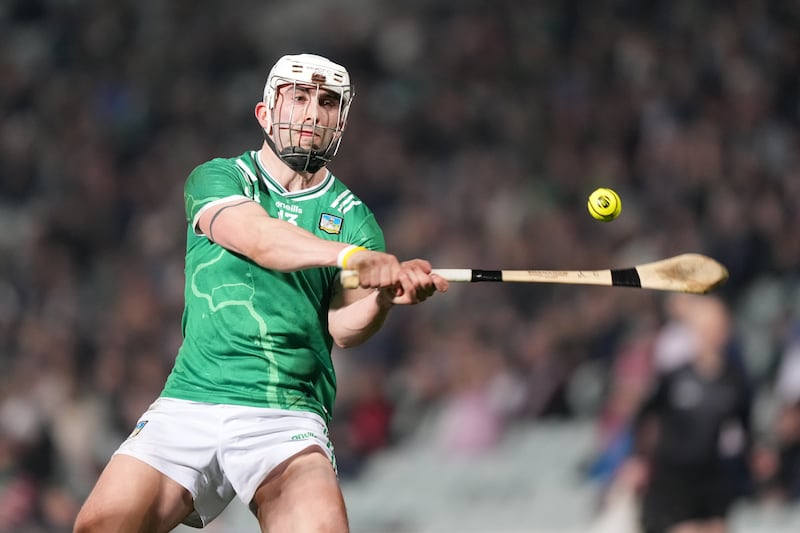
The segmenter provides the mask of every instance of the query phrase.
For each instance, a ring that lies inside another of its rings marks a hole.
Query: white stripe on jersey
[[[341,209],[342,214],[346,214],[349,210],[358,205],[360,205],[363,203],[361,201],[354,198],[355,197],[350,197],[346,203]]]
[[[345,196],[349,194],[352,196],[352,194],[350,190],[346,190],[340,194],[334,201],[334,202],[330,204],[330,207],[334,208],[338,207],[339,204]]]

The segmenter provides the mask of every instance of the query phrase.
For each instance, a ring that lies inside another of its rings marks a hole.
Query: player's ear
[[[266,103],[261,101],[256,104],[254,112],[255,116],[261,127],[263,129],[269,132],[271,126],[269,118],[269,109]]]

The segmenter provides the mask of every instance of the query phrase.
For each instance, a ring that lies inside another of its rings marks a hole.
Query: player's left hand
[[[396,305],[403,305],[416,304],[425,300],[437,292],[446,292],[449,286],[449,282],[440,276],[431,273],[432,268],[428,261],[420,259],[401,262],[402,269],[399,275],[399,282],[394,286],[380,289],[382,296]]]

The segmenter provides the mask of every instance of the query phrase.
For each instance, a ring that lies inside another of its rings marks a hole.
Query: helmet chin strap
[[[287,147],[280,151],[277,148],[274,142],[268,134],[266,129],[263,130],[265,140],[267,144],[271,149],[281,160],[286,165],[296,172],[302,172],[315,173],[327,164],[328,160],[321,156],[319,152],[312,150],[307,150],[299,147],[291,146]]]

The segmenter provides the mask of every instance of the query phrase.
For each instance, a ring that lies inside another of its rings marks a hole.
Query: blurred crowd
[[[194,166],[211,157],[232,156],[260,145],[261,135],[252,113],[270,65],[284,53],[317,52],[349,67],[357,95],[342,146],[329,168],[374,210],[386,233],[389,250],[402,258],[426,257],[438,267],[580,269],[624,267],[688,251],[708,254],[728,266],[731,280],[715,293],[730,314],[732,335],[752,385],[752,478],[746,496],[786,501],[800,497],[800,159],[800,3],[776,1],[602,1],[359,0],[287,2],[197,0],[9,0],[0,4],[0,484],[0,532],[69,531],[75,513],[110,454],[159,392],[180,342],[185,224],[182,200],[183,181]],[[686,351],[675,302],[666,294],[617,288],[484,284],[453,285],[449,293],[419,307],[395,309],[382,333],[361,348],[335,353],[341,389],[332,431],[342,476],[356,476],[368,456],[401,440],[432,419],[440,447],[452,453],[480,453],[500,442],[507,426],[548,416],[598,416],[598,455],[608,452],[614,427],[623,427],[652,378],[656,354]],[[585,198],[600,185],[618,190],[624,206],[619,219],[606,225],[588,217]]]

